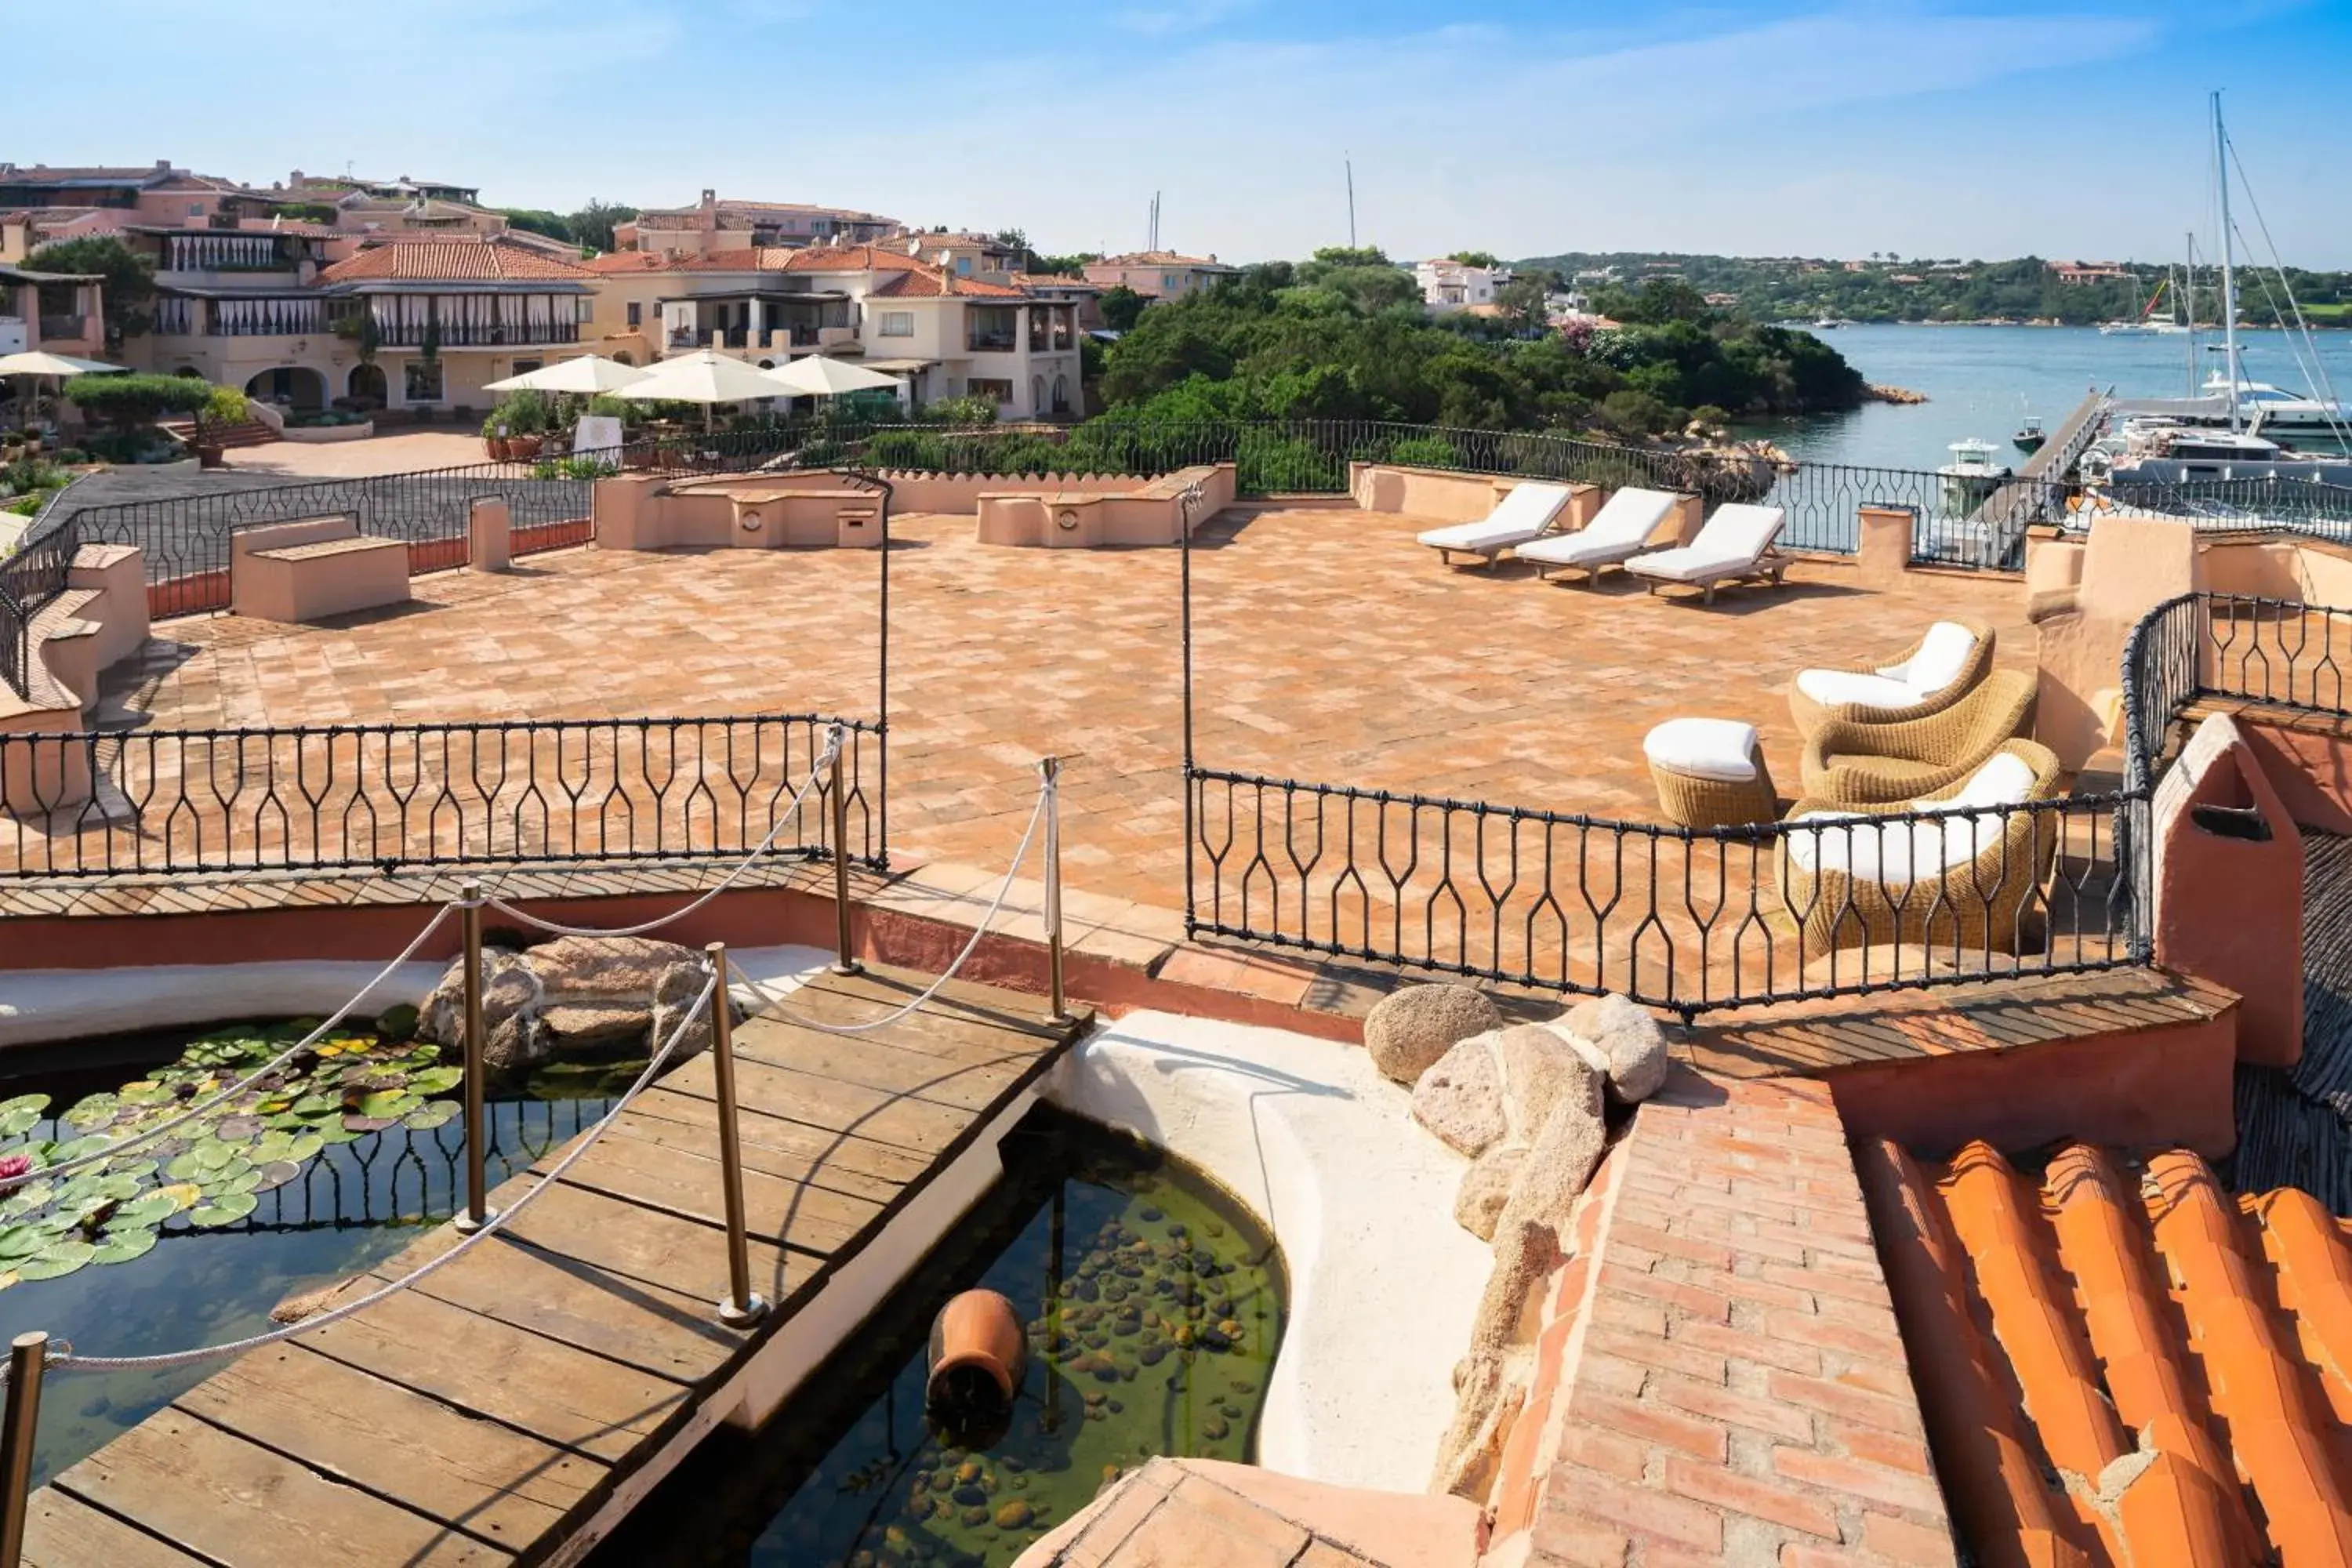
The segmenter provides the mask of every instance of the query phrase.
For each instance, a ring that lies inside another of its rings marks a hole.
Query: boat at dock
[[[2019,450],[2029,453],[2039,450],[2047,439],[2041,416],[2029,414],[2022,416],[2020,427],[2012,436],[2012,443]]]

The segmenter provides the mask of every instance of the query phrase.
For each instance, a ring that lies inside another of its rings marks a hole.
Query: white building
[[[1433,312],[1444,313],[1496,303],[1496,291],[1513,279],[1508,267],[1486,268],[1472,266],[1447,258],[1416,262],[1413,272],[1426,305]]]

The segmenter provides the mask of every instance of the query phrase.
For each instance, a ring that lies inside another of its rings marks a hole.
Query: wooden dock
[[[1978,509],[1973,521],[1983,529],[1991,564],[2003,563],[2027,526],[2044,520],[2053,483],[2063,479],[2095,432],[2095,426],[2107,405],[2106,396],[2094,390],[2022,464],[2012,479],[1993,489]]]
[[[727,1286],[712,1064],[708,1053],[674,1070],[633,1103],[578,1163],[497,1237],[414,1287],[344,1320],[240,1358],[36,1494],[23,1561],[35,1568],[318,1568],[331,1564],[532,1564],[576,1562],[699,1437],[735,1413],[763,1348],[805,1361],[810,1345],[778,1343],[798,1316],[950,1166],[1022,1102],[1087,1026],[1045,1024],[1041,999],[954,982],[911,1016],[856,1038],[834,1036],[764,1013],[735,1031],[754,1286],[775,1305],[765,1321],[741,1332],[719,1327],[714,1310]],[[852,976],[820,975],[782,1005],[835,1025],[864,1022],[912,997],[929,978],[887,968]],[[446,1225],[345,1290],[352,1297],[404,1274],[457,1239]],[[508,1203],[540,1179],[534,1173],[500,1187],[492,1204]],[[70,1369],[55,1373],[51,1397],[72,1399]]]

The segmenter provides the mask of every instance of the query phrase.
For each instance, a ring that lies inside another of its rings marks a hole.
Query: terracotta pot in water
[[[937,1316],[930,1334],[926,1402],[935,1415],[952,1421],[1009,1407],[1021,1379],[1027,1347],[1020,1317],[1008,1299],[992,1290],[972,1289],[952,1298]]]

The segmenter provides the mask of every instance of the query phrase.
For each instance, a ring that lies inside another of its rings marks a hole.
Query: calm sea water
[[[2004,462],[2020,458],[2009,440],[2028,411],[2054,429],[2094,385],[2126,397],[2186,395],[2191,377],[2185,337],[2104,336],[2092,328],[1857,325],[1822,333],[1869,381],[1924,392],[1931,401],[1920,405],[1868,405],[1851,414],[1814,419],[1766,422],[1741,432],[1769,437],[1800,459],[1885,468],[1930,468],[1949,460],[1948,446],[1971,437],[1999,444]],[[2301,342],[2277,331],[2241,333],[2247,376],[2295,390],[2316,389],[2315,377],[2296,363]],[[2352,331],[2315,333],[2318,361],[2340,398],[2352,399]],[[2202,352],[2219,334],[2198,333],[2198,382],[2220,365],[2221,354]]]

